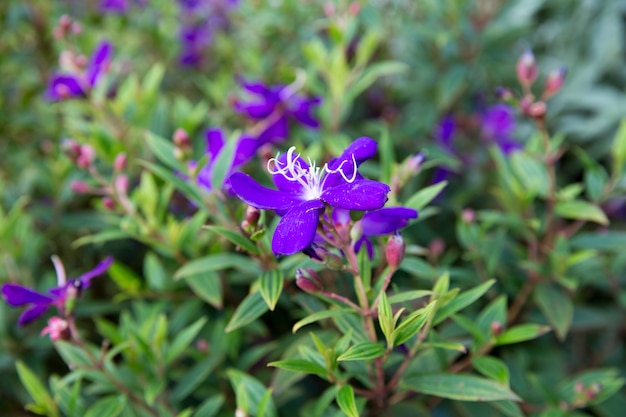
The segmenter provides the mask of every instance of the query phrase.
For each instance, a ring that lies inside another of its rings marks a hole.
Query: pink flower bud
[[[583,382],[581,381],[577,381],[574,386],[574,391],[579,394],[582,393],[583,393],[585,387]]]
[[[314,294],[315,293],[319,293],[323,288],[321,284],[321,281],[315,272],[311,270],[296,269],[296,285],[302,290],[308,293]]]
[[[333,17],[335,14],[335,7],[333,3],[331,2],[325,2],[323,6],[323,10],[326,17]]]
[[[413,175],[416,175],[420,170],[425,158],[424,154],[420,152],[414,155],[407,160],[406,164],[406,168],[409,173]]]
[[[129,180],[127,176],[125,175],[120,175],[115,178],[114,183],[114,188],[116,192],[120,195],[126,195],[128,191],[129,185]]]
[[[537,102],[535,102],[531,104],[527,107],[526,113],[531,117],[539,119],[543,118],[546,114],[547,108],[545,103],[541,101]]]
[[[83,27],[81,23],[76,21],[74,21],[71,26],[71,30],[72,34],[76,35],[82,32]]]
[[[392,269],[397,269],[400,264],[403,260],[405,255],[405,250],[406,246],[404,241],[402,237],[398,232],[390,237],[387,243],[386,250],[386,255],[387,261],[389,265]]]
[[[113,211],[115,208],[115,202],[112,198],[104,196],[102,199],[103,206],[107,209]]]
[[[72,139],[67,138],[62,140],[61,145],[61,149],[74,163],[76,159],[80,153],[80,145],[76,141]]]
[[[429,245],[428,247],[430,256],[434,259],[438,259],[444,252],[446,248],[445,242],[441,239],[439,238],[435,238],[437,239],[432,240]]]
[[[471,209],[464,209],[462,212],[461,217],[464,222],[470,224],[474,222],[476,218],[476,216],[475,212]]]
[[[188,133],[182,128],[177,128],[173,135],[173,141],[176,146],[181,148],[185,148],[190,146],[190,139]]]
[[[360,4],[357,2],[351,2],[348,8],[348,13],[352,16],[356,16],[359,14],[360,10]]]
[[[556,93],[560,90],[564,82],[566,74],[566,68],[561,68],[556,70],[551,71],[547,76],[544,91],[544,98],[550,97]]]
[[[252,206],[248,206],[246,210],[246,220],[244,221],[247,221],[249,225],[254,225],[256,226],[259,220],[260,216],[260,210]]]
[[[82,168],[86,168],[90,167],[93,163],[95,159],[96,154],[94,148],[90,145],[81,145],[78,157],[76,163],[77,161],[78,166]]]
[[[86,56],[81,54],[81,55],[76,56],[74,59],[74,64],[77,68],[82,69],[87,65],[88,60]]]
[[[503,330],[503,326],[502,323],[495,321],[493,321],[490,325],[490,327],[491,331],[494,336],[497,336],[501,334]]]
[[[86,183],[82,181],[73,181],[70,186],[71,190],[75,193],[80,194],[88,194],[92,192],[92,188]]]
[[[122,153],[117,154],[114,160],[113,167],[116,172],[120,172],[124,170],[126,168],[127,164],[127,158],[126,154],[122,152]]]
[[[63,14],[59,19],[58,23],[59,27],[65,30],[69,29],[72,22],[72,21],[71,17],[66,14]]]
[[[41,334],[42,336],[48,334],[50,335],[50,339],[54,342],[61,340],[69,340],[70,337],[69,328],[67,321],[58,317],[51,317],[48,321],[48,325],[42,329]]]
[[[533,54],[529,49],[522,54],[517,63],[517,76],[520,83],[525,86],[529,87],[533,84],[537,77],[538,73],[538,68]]]

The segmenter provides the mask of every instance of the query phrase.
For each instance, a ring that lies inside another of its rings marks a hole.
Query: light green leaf
[[[347,416],[352,417],[359,417],[359,412],[356,403],[353,388],[349,385],[345,385],[339,389],[336,395],[336,401],[340,408]]]
[[[537,324],[521,324],[505,331],[496,337],[495,344],[500,345],[512,344],[534,339],[550,331],[550,327]]]
[[[279,270],[273,270],[271,271],[265,271],[260,278],[260,285],[259,290],[269,309],[273,311],[282,292],[284,279],[282,272]]]
[[[557,215],[563,218],[577,220],[593,221],[602,225],[608,225],[609,221],[606,215],[599,206],[591,203],[579,200],[573,200],[571,201],[564,201],[556,203],[555,211]]]
[[[353,310],[350,308],[339,308],[341,309],[324,310],[311,314],[294,324],[292,331],[293,333],[297,332],[301,328],[309,324],[325,319],[338,317],[347,314],[353,313]]]
[[[404,302],[414,300],[420,298],[433,296],[434,292],[429,290],[411,290],[409,291],[404,291],[393,295],[388,297],[388,302],[391,304],[403,303]]]
[[[171,277],[169,277],[157,255],[152,252],[149,252],[144,259],[144,274],[149,287],[156,290],[163,290],[166,288]]]
[[[491,279],[469,290],[463,292],[439,309],[436,314],[434,321],[435,326],[447,318],[471,304],[487,292],[495,282],[495,280]]]
[[[108,268],[108,274],[119,287],[123,290],[129,293],[133,294],[138,292],[142,285],[142,281],[140,277],[131,269],[124,265],[116,261]]]
[[[448,185],[447,181],[443,181],[422,189],[417,192],[410,197],[405,204],[406,207],[409,207],[419,211],[420,210],[425,207],[436,197],[440,194],[443,189]]]
[[[614,177],[619,178],[622,174],[626,160],[626,119],[623,119],[616,134],[612,144],[611,153],[613,161],[613,165],[612,169]]]
[[[505,363],[499,359],[491,356],[482,356],[480,357],[476,357],[472,359],[472,364],[478,372],[487,377],[503,384],[504,385],[509,386],[509,370]]]
[[[117,417],[122,411],[126,405],[127,401],[126,397],[122,395],[112,395],[101,399],[94,403],[86,412],[85,417]]]
[[[255,292],[246,296],[236,309],[226,328],[226,332],[230,332],[246,325],[258,318],[268,310],[267,303],[263,302],[263,298],[260,292]]]
[[[252,254],[258,255],[259,251],[254,242],[237,232],[223,227],[210,225],[203,227],[208,230],[216,233],[222,236],[234,244],[244,249]]]
[[[175,147],[172,142],[153,133],[148,131],[145,136],[148,147],[158,160],[172,169],[181,172],[185,172],[185,168],[181,162],[176,159],[175,154]]]
[[[32,371],[21,361],[17,361],[16,368],[20,381],[27,391],[39,409],[43,410],[43,414],[49,415],[55,417],[59,416],[59,411],[56,404],[47,390]]]
[[[326,377],[328,373],[326,369],[319,365],[313,362],[309,361],[305,359],[293,358],[295,359],[289,359],[271,362],[267,366],[275,367],[286,370],[294,372],[298,372],[310,374],[316,374],[321,376]]]
[[[374,359],[382,356],[385,352],[385,347],[378,343],[372,342],[360,342],[350,347],[345,353],[344,353],[337,358],[338,361],[347,361],[362,360],[362,361]]]
[[[202,273],[213,272],[229,268],[234,268],[243,272],[247,272],[251,274],[258,274],[259,266],[251,258],[240,255],[229,253],[220,253],[210,255],[190,261],[178,270],[174,275],[175,279],[178,279]]]
[[[466,353],[467,351],[466,347],[462,343],[446,342],[425,342],[420,345],[420,349],[432,348],[450,350]]]
[[[463,401],[486,401],[509,400],[520,401],[520,398],[507,387],[496,382],[473,375],[459,374],[443,374],[417,375],[408,376],[402,381],[401,386],[412,391],[444,398]]]
[[[536,159],[523,152],[515,152],[510,156],[511,164],[513,170],[524,187],[527,193],[529,193],[533,196],[540,196],[544,197],[548,195],[548,186],[549,188],[548,174],[545,165]]]
[[[223,293],[222,284],[217,273],[213,272],[209,272],[207,273],[202,273],[186,276],[184,279],[194,293],[200,298],[216,308],[220,310],[223,306]]]
[[[389,347],[393,347],[393,340],[392,336],[395,325],[394,324],[394,319],[392,310],[388,299],[386,293],[382,292],[380,296],[378,307],[378,318],[379,324]]]
[[[415,336],[423,327],[427,323],[428,319],[433,312],[438,301],[433,301],[426,306],[410,314],[397,326],[392,335],[395,346],[401,345],[411,338]]]

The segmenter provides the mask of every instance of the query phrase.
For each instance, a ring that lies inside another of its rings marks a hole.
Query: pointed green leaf
[[[512,344],[534,339],[550,331],[550,327],[537,324],[521,324],[505,331],[496,337],[495,344],[498,345]]]
[[[499,359],[491,356],[483,356],[479,357],[472,358],[472,364],[476,370],[483,375],[504,385],[509,386],[509,370],[505,363]]]
[[[244,249],[248,252],[252,254],[258,255],[259,251],[255,243],[246,237],[235,231],[222,227],[218,226],[209,225],[203,227],[208,230],[216,233],[222,236],[234,244]]]
[[[164,290],[167,286],[172,277],[167,274],[161,262],[156,254],[152,252],[149,252],[144,259],[144,274],[149,287],[156,290]]]
[[[401,345],[414,336],[420,331],[427,322],[429,318],[432,314],[437,303],[437,301],[433,301],[426,306],[410,314],[397,326],[392,335],[395,346]]]
[[[567,219],[591,221],[604,225],[608,225],[609,221],[606,215],[599,206],[585,201],[577,200],[571,201],[564,201],[556,203],[555,211],[558,216]]]
[[[549,185],[547,169],[544,164],[524,152],[514,152],[510,157],[511,165],[515,173],[524,186],[525,190],[533,196],[540,196],[545,197],[548,193],[548,183]]]
[[[417,375],[408,376],[402,381],[401,386],[412,391],[444,398],[463,401],[486,401],[509,400],[520,401],[520,398],[507,387],[491,380],[472,375],[460,374],[443,374]]]
[[[425,207],[436,197],[437,197],[447,185],[447,181],[443,181],[436,184],[427,187],[420,190],[410,197],[405,204],[405,206],[415,209],[419,211]]]
[[[340,309],[324,310],[320,311],[309,315],[303,319],[294,324],[292,331],[293,333],[297,332],[300,328],[318,321],[330,318],[335,318],[344,315],[354,313],[354,311],[350,308],[338,308]]]
[[[179,357],[187,347],[189,347],[207,321],[206,317],[202,317],[178,333],[172,343],[168,347],[165,356],[165,363],[168,364]]]
[[[615,178],[619,178],[622,174],[626,160],[626,119],[623,119],[615,136],[612,144],[611,153],[613,161],[613,165],[612,169]]]
[[[384,291],[380,296],[378,307],[378,318],[379,324],[389,347],[393,347],[393,340],[392,336],[394,328],[394,319],[392,310],[388,299]]]
[[[85,417],[118,417],[126,405],[127,401],[126,397],[122,395],[112,395],[101,399],[94,403],[86,412]]]
[[[184,279],[194,293],[194,294],[214,307],[220,310],[223,306],[223,291],[221,282],[218,274],[214,272],[209,272],[207,273],[200,273],[186,276]]]
[[[289,359],[271,362],[267,366],[275,367],[294,372],[300,372],[310,374],[316,374],[321,376],[326,377],[328,373],[326,369],[319,365],[313,362],[309,361],[305,359],[293,358],[295,359]]]
[[[242,302],[239,305],[235,311],[225,330],[229,332],[244,326],[254,321],[268,310],[268,306],[263,300],[262,295],[257,291],[246,296]]]
[[[260,285],[259,290],[269,309],[273,311],[282,292],[284,279],[282,272],[279,270],[273,270],[271,271],[265,271],[260,278]]]
[[[350,347],[345,353],[344,353],[337,358],[338,361],[371,360],[382,356],[385,352],[385,347],[378,343],[370,342],[360,342]]]
[[[411,290],[409,291],[404,291],[393,295],[388,297],[388,303],[393,304],[402,303],[407,301],[411,301],[420,298],[433,296],[434,292],[429,290]]]
[[[214,417],[219,411],[224,403],[225,399],[222,394],[219,394],[206,400],[196,409],[193,415],[195,417]]]
[[[563,341],[566,336],[573,319],[574,309],[571,299],[565,294],[563,289],[551,283],[541,283],[535,288],[534,297],[537,304],[554,329],[558,338]]]
[[[470,305],[488,291],[495,282],[495,280],[491,279],[469,290],[463,292],[442,307],[438,309],[437,313],[434,320],[434,325],[438,324],[455,313]]]
[[[250,273],[251,275],[258,274],[259,268],[258,264],[248,257],[230,253],[219,253],[210,255],[190,261],[180,268],[174,275],[175,279],[180,279],[192,275],[203,273],[218,271],[229,268],[234,268],[244,272]]]
[[[347,416],[352,417],[359,417],[359,412],[357,407],[353,389],[350,385],[345,385],[339,389],[336,395],[336,401],[340,408]]]
[[[59,416],[59,411],[56,404],[47,390],[32,371],[32,370],[25,365],[22,361],[17,361],[16,368],[20,381],[27,391],[35,403],[44,413],[55,417]]]

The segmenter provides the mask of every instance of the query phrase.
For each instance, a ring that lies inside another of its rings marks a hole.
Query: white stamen
[[[295,145],[287,151],[285,162],[279,161],[280,153],[268,161],[267,166],[268,171],[273,175],[281,175],[289,181],[299,183],[302,187],[304,191],[302,196],[307,200],[319,199],[324,189],[325,182],[329,174],[339,173],[346,182],[351,183],[355,181],[357,174],[357,164],[354,155],[352,155],[353,172],[349,178],[342,168],[344,164],[350,161],[345,160],[335,169],[330,169],[326,163],[323,167],[317,167],[316,162],[308,158],[309,165],[308,169],[302,166],[300,162],[300,154],[294,155]]]
[[[61,287],[65,285],[67,280],[65,270],[61,260],[60,259],[57,255],[52,255],[51,260],[54,266],[56,273],[58,286]]]

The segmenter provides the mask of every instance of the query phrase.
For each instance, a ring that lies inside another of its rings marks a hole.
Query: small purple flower
[[[354,245],[355,251],[358,252],[363,244],[365,244],[369,257],[373,259],[373,244],[369,238],[373,236],[385,235],[397,232],[408,224],[409,220],[417,218],[418,212],[414,209],[406,207],[388,207],[368,212],[360,219],[362,230],[362,236]]]
[[[305,249],[314,241],[320,218],[326,207],[366,211],[380,209],[387,200],[387,194],[391,189],[385,184],[363,178],[357,171],[359,164],[373,156],[377,149],[377,143],[369,138],[363,137],[354,141],[338,158],[334,158],[322,167],[317,167],[310,159],[308,164],[298,155],[294,155],[295,147],[291,147],[286,154],[271,159],[268,163],[268,169],[278,190],[270,189],[259,184],[247,174],[236,173],[229,177],[233,192],[244,202],[259,209],[272,210],[283,216],[278,225],[272,239],[272,249],[275,255],[290,255]]]
[[[313,107],[321,104],[321,98],[315,97],[308,99],[295,93],[290,86],[277,85],[273,86],[267,86],[260,82],[248,82],[242,81],[242,88],[253,96],[250,101],[236,101],[234,105],[236,111],[245,114],[253,120],[261,121],[262,130],[257,133],[257,138],[263,143],[279,143],[288,137],[288,120],[292,119],[309,128],[315,129],[319,127],[319,121],[312,116]]]
[[[17,307],[28,305],[29,306],[18,319],[18,325],[23,326],[40,317],[46,312],[49,307],[54,306],[64,313],[68,301],[72,299],[76,296],[84,289],[89,287],[92,279],[102,274],[109,268],[113,261],[112,257],[107,257],[94,268],[77,278],[65,282],[65,277],[62,268],[57,267],[57,273],[59,280],[59,286],[48,290],[48,294],[43,294],[18,284],[8,283],[3,285],[1,291],[3,297],[10,306]]]
[[[206,131],[206,142],[207,140],[206,152],[210,155],[208,163],[200,169],[197,175],[197,182],[208,191],[212,191],[212,179],[213,167],[217,159],[223,150],[226,140],[224,133],[220,128],[213,128]],[[230,167],[225,178],[229,178],[234,171],[248,162],[254,157],[259,146],[259,141],[249,136],[242,135],[237,141]],[[197,162],[191,162],[189,168],[194,170]],[[229,188],[228,179],[225,187]]]
[[[105,13],[110,13],[123,14],[129,11],[132,2],[139,7],[143,7],[147,4],[145,0],[100,0],[99,10]]]
[[[52,101],[60,101],[72,98],[82,97],[86,96],[88,92],[92,90],[108,70],[113,52],[113,46],[107,41],[101,41],[91,55],[91,56],[84,71],[71,73],[54,73],[49,82],[47,90],[45,94],[46,98]]]
[[[513,109],[509,106],[505,104],[497,104],[484,111],[481,117],[481,132],[483,136],[497,144],[505,154],[509,154],[514,151],[521,149],[523,146],[512,138],[512,132],[514,131],[516,123]]]

